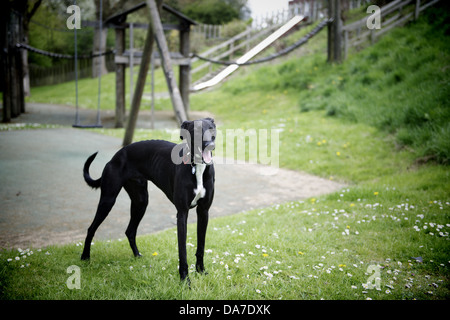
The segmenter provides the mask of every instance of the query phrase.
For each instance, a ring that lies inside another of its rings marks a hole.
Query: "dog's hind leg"
[[[90,251],[91,243],[96,231],[98,228],[108,215],[115,203],[117,195],[120,191],[121,187],[117,190],[113,190],[106,192],[102,191],[102,192],[95,217],[91,225],[88,229],[87,236],[85,242],[84,249],[81,258],[83,260],[88,260],[90,257]]]
[[[132,249],[134,256],[141,256],[137,247],[136,243],[136,239],[137,229],[140,222],[145,213],[148,203],[148,199],[147,180],[141,179],[137,179],[133,180],[130,180],[125,183],[124,187],[130,197],[131,201],[131,207],[130,211],[131,215],[130,221],[125,233],[129,241],[131,249]]]
[[[115,172],[114,168],[107,164],[102,175],[101,188],[101,193],[100,198],[95,217],[91,225],[88,229],[87,236],[85,242],[84,249],[81,258],[83,260],[88,260],[90,257],[90,251],[91,243],[95,233],[98,228],[108,215],[115,203],[117,197],[122,187],[122,183],[119,176]]]

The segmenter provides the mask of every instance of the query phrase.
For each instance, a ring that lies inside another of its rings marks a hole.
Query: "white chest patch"
[[[197,186],[194,190],[195,197],[191,203],[191,207],[195,206],[200,198],[202,198],[205,196],[206,190],[203,186],[203,174],[205,170],[206,166],[206,164],[197,164],[196,167],[195,174],[196,178]]]

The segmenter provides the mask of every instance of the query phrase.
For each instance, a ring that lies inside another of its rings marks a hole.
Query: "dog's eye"
[[[214,131],[210,129],[206,131],[205,132],[203,136],[203,140],[206,141],[214,141],[215,139],[215,131]]]

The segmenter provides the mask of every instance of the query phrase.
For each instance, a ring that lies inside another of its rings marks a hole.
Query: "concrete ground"
[[[74,108],[34,104],[27,106],[27,113],[14,120],[14,122],[61,124],[69,127],[54,129],[45,129],[0,131],[0,247],[41,247],[53,244],[73,243],[79,241],[83,241],[87,230],[94,216],[100,193],[87,186],[82,177],[82,169],[86,158],[94,152],[100,151],[90,170],[92,178],[99,177],[104,166],[121,147],[122,140],[81,129],[70,128],[74,118]],[[217,164],[216,169],[216,186],[214,203],[210,211],[211,218],[233,214],[254,208],[265,207],[273,204],[303,199],[339,190],[344,185],[300,172],[279,169],[276,175],[261,175],[261,165],[241,164]],[[149,206],[138,230],[138,236],[170,228],[176,226],[176,211],[172,204],[158,188],[149,182]],[[111,213],[98,230],[94,239],[110,239],[125,238],[124,232],[129,222],[129,209],[130,201],[126,192],[122,190]],[[176,128],[177,124],[170,115],[159,114],[160,120],[156,122],[156,127]],[[142,113],[137,127],[146,127],[148,123],[148,114]],[[106,128],[113,122],[113,118],[102,114],[102,121]],[[196,221],[195,210],[190,210],[189,223]],[[96,117],[92,111],[84,110],[86,116]],[[88,117],[82,120],[88,122],[92,120]]]

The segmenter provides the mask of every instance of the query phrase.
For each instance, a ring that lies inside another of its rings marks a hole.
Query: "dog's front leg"
[[[197,257],[196,266],[196,271],[200,273],[204,273],[205,271],[204,262],[203,257],[204,259],[205,239],[208,222],[208,216],[209,214],[208,209],[202,208],[202,206],[198,206],[197,209],[197,246],[196,259]]]
[[[187,278],[189,282],[188,273],[188,269],[187,258],[186,247],[187,227],[187,223],[188,211],[178,211],[177,216],[177,231],[178,239],[179,261],[179,268],[180,278],[182,281]]]

